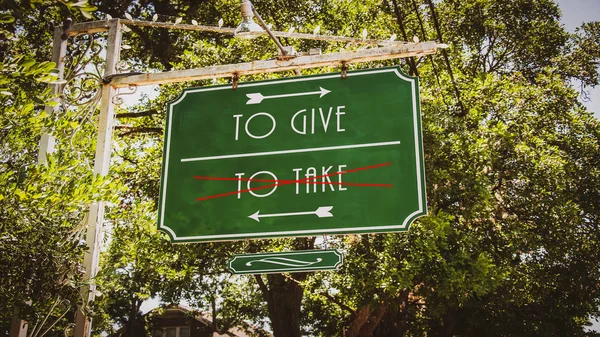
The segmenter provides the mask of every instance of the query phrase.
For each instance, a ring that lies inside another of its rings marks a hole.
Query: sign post
[[[180,97],[168,105],[159,211],[159,228],[169,234],[173,242],[193,242],[333,234],[405,231],[414,219],[426,213],[425,190],[417,78],[404,75],[397,67],[349,72],[345,79],[337,73],[240,84],[237,90],[224,86],[186,89]]]
[[[115,90],[112,86],[105,84],[102,88],[102,94],[100,104],[100,112],[98,122],[98,130],[94,166],[94,173],[105,177],[109,172],[114,117],[114,106],[112,100]],[[90,205],[87,217],[86,243],[89,248],[84,257],[84,271],[83,280],[87,282],[94,279],[98,269],[101,242],[99,238],[101,236],[104,217],[105,204],[101,201]],[[111,19],[109,23],[109,28],[107,40],[106,58],[104,76],[110,76],[116,72],[116,65],[119,60],[122,35],[119,19]],[[74,337],[86,337],[91,336],[92,318],[86,315],[82,309],[94,301],[96,285],[90,281],[88,286],[83,286],[80,291],[83,304],[78,306],[78,310],[75,318]]]

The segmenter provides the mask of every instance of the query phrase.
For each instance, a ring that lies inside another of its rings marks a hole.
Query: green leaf
[[[22,190],[18,188],[16,190],[15,188],[14,194],[18,196],[20,200],[23,200],[27,198],[27,193]]]
[[[0,13],[0,23],[11,23],[15,21],[14,15],[13,17],[10,13]]]

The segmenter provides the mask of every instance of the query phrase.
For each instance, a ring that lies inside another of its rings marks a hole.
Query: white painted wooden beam
[[[67,45],[67,41],[62,39],[62,34],[63,32],[61,27],[57,27],[54,32],[53,49],[51,61],[55,63],[58,71],[58,80],[62,80],[64,77],[64,58],[66,54]],[[38,164],[42,165],[46,163],[47,155],[55,151],[55,138],[46,130],[42,135],[39,142],[38,160]],[[62,84],[50,84],[49,86],[56,97],[52,100],[58,103],[59,99],[58,97],[62,89]],[[49,117],[58,111],[58,106],[53,106],[47,105],[44,110]]]
[[[159,84],[224,77],[231,77],[234,73],[239,76],[244,75],[275,72],[331,66],[336,66],[344,62],[348,64],[352,63],[419,56],[434,54],[440,46],[435,42],[423,42],[419,43],[408,43],[402,45],[358,50],[309,56],[302,56],[287,60],[280,60],[276,59],[235,64],[221,65],[195,69],[180,70],[156,73],[149,73],[126,76],[121,74],[109,79],[112,86],[116,88],[127,87],[131,85],[141,86],[146,85]]]
[[[94,278],[97,272],[101,245],[101,236],[104,217],[105,203],[101,201],[90,205],[87,220],[86,243],[89,248],[84,257],[84,263],[85,273],[83,277],[83,282],[89,282],[89,285],[81,287],[81,295],[86,305],[94,301],[95,295],[95,283]],[[94,174],[104,176],[108,175],[111,151],[114,117],[114,106],[111,99],[115,93],[115,89],[109,85],[103,85],[99,116],[94,168]],[[122,32],[118,19],[111,19],[109,24],[104,75],[109,76],[116,72],[116,65],[119,60]],[[76,313],[74,335],[76,337],[89,337],[91,333],[91,317],[87,316],[79,305]]]

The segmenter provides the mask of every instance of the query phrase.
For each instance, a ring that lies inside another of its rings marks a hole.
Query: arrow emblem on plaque
[[[327,94],[331,92],[331,91],[321,87],[319,91],[306,92],[286,94],[274,95],[269,96],[265,96],[260,93],[251,93],[246,95],[249,99],[246,104],[257,104],[261,103],[264,99],[270,99],[290,97],[300,96],[315,95],[319,95],[319,98],[321,98]]]
[[[320,218],[329,217],[333,217],[333,214],[331,212],[333,206],[323,206],[318,208],[318,209],[314,211],[300,212],[282,213],[266,214],[260,214],[260,211],[258,211],[248,217],[260,223],[260,218],[267,217],[281,217],[288,216],[311,215],[316,215]]]
[[[228,269],[234,274],[255,274],[308,271],[331,270],[338,269],[343,263],[343,254],[337,250],[315,250],[282,252],[272,252],[248,254],[237,254],[228,262]]]

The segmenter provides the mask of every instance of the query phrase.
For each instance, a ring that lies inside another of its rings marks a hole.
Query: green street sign
[[[159,229],[168,233],[174,242],[218,241],[257,238],[305,236],[334,234],[406,231],[413,219],[426,214],[425,185],[422,149],[420,113],[417,78],[409,77],[395,67],[349,72],[344,80],[339,73],[243,83],[234,91],[230,85],[185,89],[179,98],[168,104],[159,210]]]
[[[294,272],[302,272],[324,270],[334,270],[339,268],[343,263],[343,255],[338,251],[333,249],[331,250],[314,250],[285,252],[236,255],[230,260],[228,267],[233,274],[260,274],[271,273]]]

